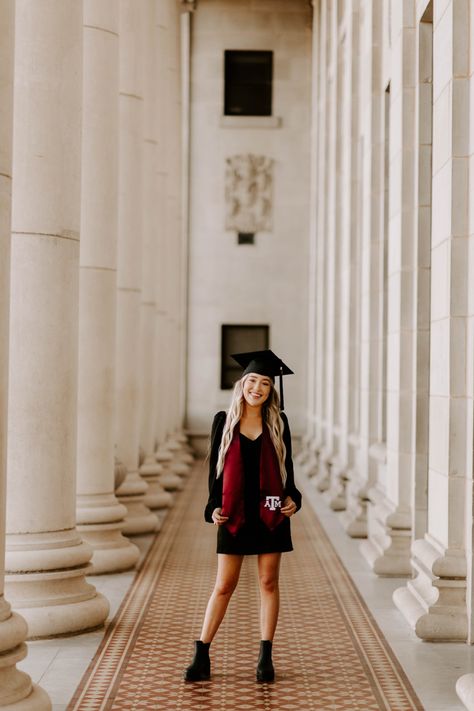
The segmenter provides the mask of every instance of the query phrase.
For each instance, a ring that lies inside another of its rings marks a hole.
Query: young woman
[[[279,374],[282,389],[282,376],[293,372],[269,350],[232,356],[245,369],[241,378],[235,385],[231,405],[227,414],[223,411],[216,414],[212,427],[209,474],[209,498],[205,511],[205,520],[218,526],[217,537],[218,566],[215,586],[207,606],[200,640],[195,642],[195,654],[192,662],[185,672],[185,681],[202,681],[210,678],[209,647],[224,617],[228,604],[237,585],[244,555],[257,555],[261,602],[261,641],[256,673],[257,681],[273,681],[272,644],[279,612],[279,589],[278,584],[281,553],[293,550],[289,518],[301,507],[301,493],[295,488],[291,449],[291,437],[286,415],[280,411],[280,401],[274,385],[274,377]]]

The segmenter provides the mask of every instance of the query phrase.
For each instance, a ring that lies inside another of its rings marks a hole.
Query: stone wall
[[[305,357],[307,340],[308,214],[310,159],[309,155],[311,43],[311,8],[305,0],[265,2],[245,0],[201,0],[192,16],[191,47],[191,103],[189,315],[188,382],[187,418],[190,431],[207,435],[214,412],[228,406],[230,392],[220,389],[221,324],[268,324],[270,328],[270,346],[297,372],[297,377],[285,379],[286,407],[294,429],[302,429],[307,380]],[[274,56],[273,117],[223,117],[224,53],[226,49],[273,50]],[[235,225],[226,218],[226,169],[228,193],[237,155],[244,170],[251,169],[247,156],[258,156],[272,178],[270,220],[256,223],[255,245],[238,245]]]

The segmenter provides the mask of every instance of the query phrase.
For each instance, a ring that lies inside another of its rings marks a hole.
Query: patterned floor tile
[[[206,476],[203,466],[197,465],[164,525],[68,707],[68,711],[184,710],[217,709],[280,711],[286,709],[311,711],[406,711],[423,709],[409,682],[312,511],[306,507],[291,521],[295,552],[283,555],[281,582],[281,613],[274,645],[274,659],[277,676],[275,684],[256,684],[255,668],[259,644],[258,605],[259,599],[255,557],[249,557],[244,562],[240,581],[229,607],[225,621],[211,647],[212,681],[194,684],[182,682],[182,674],[192,655],[192,640],[198,638],[204,609],[212,588],[215,569],[215,528],[203,522],[202,511],[206,495]]]

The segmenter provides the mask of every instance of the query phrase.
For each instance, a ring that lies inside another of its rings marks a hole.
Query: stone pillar
[[[77,498],[77,525],[82,537],[93,549],[92,572],[96,574],[124,570],[134,566],[140,551],[121,534],[127,509],[117,501],[114,492],[115,323],[117,264],[118,156],[118,42],[118,6],[115,0],[105,0],[99,4],[94,0],[83,0],[83,103],[80,286],[78,428]]]
[[[30,0],[19,0],[16,4],[15,62],[15,126],[13,148],[13,171],[9,394],[7,539],[6,555],[7,587],[12,604],[26,617],[30,637],[43,637],[83,631],[102,625],[108,613],[108,602],[85,580],[92,552],[75,529],[75,488],[77,409],[78,294],[80,199],[82,5],[74,0],[49,0],[43,4]]]
[[[146,0],[146,17],[144,79],[143,210],[143,250],[142,285],[140,311],[140,330],[141,352],[140,442],[145,458],[139,473],[147,482],[149,487],[145,497],[145,504],[151,509],[161,509],[171,506],[173,496],[164,490],[160,482],[163,466],[156,461],[154,452],[157,412],[161,395],[157,378],[157,371],[162,361],[160,349],[162,334],[160,322],[157,318],[158,264],[163,257],[160,251],[160,243],[165,235],[162,222],[165,184],[164,176],[161,172],[166,134],[161,130],[163,123],[158,109],[159,101],[163,102],[163,90],[167,68],[165,48],[161,42],[161,34],[159,8],[155,0]]]
[[[334,3],[324,2],[320,21],[325,23],[327,60],[324,80],[326,84],[325,127],[326,135],[323,141],[324,159],[324,194],[326,203],[323,230],[325,249],[322,255],[323,281],[324,325],[322,353],[324,364],[322,407],[323,443],[319,458],[318,471],[315,483],[320,491],[329,489],[336,441],[335,404],[336,375],[335,366],[336,332],[335,315],[336,281],[335,277],[336,259],[336,166],[337,80],[337,8]]]
[[[180,49],[180,8],[177,2],[167,0],[168,18],[168,67],[166,116],[168,140],[166,146],[167,198],[167,223],[169,246],[169,267],[166,282],[166,309],[168,317],[169,339],[170,346],[169,355],[169,370],[172,386],[168,402],[169,422],[167,436],[171,435],[182,427],[182,393],[183,383],[181,345],[183,294],[181,210],[181,142]],[[171,451],[177,450],[170,441]]]
[[[325,139],[326,129],[327,58],[326,46],[327,38],[326,4],[318,3],[314,6],[313,17],[313,36],[317,38],[317,46],[313,48],[317,55],[314,59],[318,80],[316,99],[313,110],[316,115],[315,137],[317,161],[316,167],[317,177],[317,188],[314,208],[316,225],[315,230],[315,289],[314,293],[315,305],[315,321],[314,332],[316,359],[314,365],[314,437],[304,469],[309,476],[313,476],[313,483],[324,490],[327,486],[327,473],[320,465],[320,457],[324,444],[324,414],[323,407],[325,363],[324,335],[325,327],[325,291],[324,280],[326,244],[325,237],[325,216],[327,207],[324,196],[326,163]]]
[[[332,462],[330,486],[326,496],[332,510],[341,511],[346,508],[346,486],[349,463],[349,395],[350,343],[351,253],[351,165],[352,41],[352,30],[353,8],[352,4],[346,4],[338,29],[339,34],[342,24],[345,28],[346,37],[344,42],[338,42],[337,53],[337,135],[336,146],[336,214],[335,315],[335,372],[334,405],[336,429],[335,446],[335,455]]]
[[[18,711],[50,711],[51,704],[46,693],[32,682],[28,675],[16,669],[16,664],[27,656],[27,648],[25,642],[27,634],[27,626],[24,619],[12,611],[3,594],[4,578],[6,465],[8,367],[8,348],[10,253],[11,183],[12,109],[13,101],[13,72],[14,2],[9,0],[0,4],[0,249],[2,256],[0,263],[0,529],[0,708]]]
[[[350,238],[346,280],[348,281],[347,293],[349,301],[348,349],[347,394],[347,465],[345,488],[345,501],[346,509],[341,516],[341,520],[348,534],[352,537],[366,536],[366,526],[365,501],[359,494],[361,484],[358,469],[360,438],[360,407],[361,353],[361,243],[362,223],[361,218],[362,148],[360,134],[360,125],[361,113],[359,95],[361,89],[360,74],[360,2],[353,2],[348,20],[348,52],[350,46],[350,56],[351,76],[348,80],[350,95],[350,136],[349,183],[347,189],[350,196],[349,213],[349,224]]]
[[[167,63],[164,86],[165,106],[162,129],[167,138],[162,155],[166,186],[165,205],[166,244],[162,246],[165,269],[162,273],[162,284],[157,297],[162,317],[163,341],[161,349],[162,363],[160,374],[161,412],[158,421],[158,447],[155,458],[164,466],[164,473],[161,478],[164,487],[169,490],[181,489],[183,485],[180,475],[185,475],[190,467],[180,459],[181,445],[170,436],[181,429],[184,379],[182,364],[183,300],[183,273],[182,252],[180,171],[181,167],[181,132],[179,50],[180,36],[179,5],[171,0],[167,0],[160,7],[160,25],[165,28],[163,39],[165,43]]]
[[[312,79],[311,102],[312,107],[311,144],[311,177],[309,202],[310,206],[309,239],[309,281],[308,304],[308,388],[306,422],[306,431],[300,452],[295,459],[295,465],[301,468],[306,475],[311,476],[314,472],[317,462],[315,455],[314,445],[316,438],[316,366],[318,359],[317,328],[316,310],[317,306],[317,281],[316,277],[318,253],[317,244],[317,229],[316,208],[318,192],[318,147],[317,143],[318,135],[319,54],[319,3],[312,0]]]
[[[118,457],[127,468],[127,477],[117,491],[118,500],[125,505],[127,510],[123,532],[127,534],[139,534],[154,531],[158,525],[158,519],[143,502],[148,486],[139,474],[140,397],[140,318],[142,254],[143,121],[143,48],[144,28],[143,3],[132,0],[120,0],[119,8],[120,62],[119,87],[119,169],[117,329],[116,336],[116,436]]]
[[[469,269],[470,254],[469,197],[469,53],[458,49],[469,45],[469,2],[447,2],[441,21],[439,4],[434,3],[433,31],[433,126],[431,284],[430,394],[428,481],[428,530],[424,538],[415,540],[412,546],[412,564],[416,577],[394,593],[394,601],[413,627],[417,635],[424,640],[466,640],[468,636],[468,620],[466,600],[466,582],[467,568],[466,541],[472,541],[472,462],[473,440],[472,413],[472,378],[474,357],[472,334],[472,300],[469,295],[472,278]]]
[[[375,136],[373,151],[376,155],[375,184],[381,186],[389,179],[388,293],[389,311],[388,337],[387,428],[383,427],[384,387],[382,375],[386,356],[380,350],[384,336],[382,313],[385,298],[383,282],[384,264],[384,196],[379,187],[372,199],[378,208],[373,229],[378,268],[378,283],[372,294],[372,302],[379,304],[376,322],[378,357],[370,378],[378,382],[374,412],[376,439],[369,449],[369,456],[375,460],[375,481],[369,491],[369,512],[368,541],[360,548],[375,572],[382,575],[404,576],[410,574],[409,552],[411,516],[410,512],[411,480],[414,461],[413,452],[413,419],[415,388],[413,378],[414,318],[413,303],[415,223],[415,124],[414,117],[415,95],[415,52],[414,5],[404,5],[404,12],[394,18],[392,55],[403,70],[392,77],[384,108],[384,88],[380,82],[374,101],[378,103],[379,109],[373,132]],[[388,171],[384,170],[384,134],[390,126],[394,129],[390,133],[390,162]],[[379,54],[380,46],[378,41],[374,46],[374,54]],[[381,61],[377,56],[373,66],[379,66]],[[377,26],[384,26],[379,17]],[[384,114],[388,124],[384,127]]]

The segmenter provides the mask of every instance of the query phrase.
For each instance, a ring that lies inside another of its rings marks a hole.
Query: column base
[[[86,543],[91,546],[93,553],[90,562],[92,575],[116,572],[127,570],[134,566],[139,556],[139,549],[122,535],[122,530],[127,510],[125,506],[119,503],[114,494],[77,495],[77,529]]]
[[[160,478],[164,473],[164,467],[155,460],[154,455],[148,455],[140,469],[140,474],[146,481],[148,485],[148,489],[144,501],[146,506],[153,510],[158,510],[171,507],[173,503],[173,499],[172,494],[164,490],[160,482]]]
[[[91,548],[83,542],[75,529],[64,531],[36,534],[7,534],[5,587],[13,606],[26,620],[30,639],[78,633],[99,627],[104,623],[109,611],[108,601],[84,578],[90,571],[89,562],[91,555]]]
[[[91,631],[102,627],[109,613],[109,601],[101,594],[96,592],[94,587],[87,585],[94,590],[94,595],[90,599],[62,605],[55,602],[51,595],[51,604],[36,605],[38,599],[32,599],[31,603],[36,606],[30,608],[17,605],[18,609],[26,620],[28,625],[28,640],[52,638],[59,636],[78,634]],[[42,595],[46,598],[44,586],[52,587],[49,580],[42,580],[43,585]],[[12,582],[8,588],[12,588],[16,583]],[[25,604],[29,602],[25,600]]]
[[[1,711],[51,711],[52,705],[49,697],[45,691],[35,684],[31,684],[31,691],[28,696],[16,702],[7,704],[5,705],[1,703],[1,697],[0,700],[0,707]]]
[[[341,463],[336,460],[331,462],[331,478],[330,485],[324,494],[324,499],[332,510],[337,512],[344,511],[347,505],[346,498],[346,486],[348,479],[345,471],[345,467]]]
[[[394,603],[404,616],[419,638],[428,641],[467,641],[468,625],[466,601],[466,565],[465,556],[459,555],[460,551],[452,552],[446,550],[430,537],[426,535],[425,539],[415,541],[412,547],[413,552],[412,563],[416,576],[413,580],[408,581],[406,587],[398,588],[393,594]]]
[[[159,478],[160,485],[167,491],[170,492],[180,491],[185,487],[182,478],[176,473],[174,473],[172,464],[174,456],[172,452],[166,447],[160,447],[155,453],[156,461],[163,466],[163,471]]]
[[[159,478],[159,482],[164,489],[168,492],[173,492],[180,491],[184,488],[184,484],[183,480],[179,475],[174,473],[166,464],[163,472]]]
[[[307,434],[302,437],[300,451],[293,458],[294,465],[299,468],[302,469],[308,461],[310,455],[310,451],[312,442],[312,437]]]
[[[182,461],[180,457],[176,457],[167,465],[173,473],[178,475],[178,476],[186,478],[191,472],[191,466],[183,461]]]
[[[410,557],[411,533],[409,512],[398,511],[384,495],[374,487],[369,492],[368,525],[368,539],[360,545],[360,551],[369,564],[375,574],[384,577],[400,577],[411,576],[412,572]]]
[[[126,535],[139,535],[147,533],[153,533],[160,529],[160,523],[158,519],[144,503],[145,496],[148,490],[148,484],[139,476],[138,472],[128,472],[125,480],[116,492],[119,502],[125,506],[127,510],[122,529],[122,533]]]
[[[17,669],[16,665],[27,656],[27,647],[24,641],[27,635],[27,623],[20,615],[11,612],[11,607],[1,594],[0,599],[0,709],[4,710],[11,709],[17,711],[48,711],[52,708],[48,695],[40,688],[32,684],[31,678],[24,672]]]
[[[158,480],[157,482],[149,482],[149,489],[144,500],[145,505],[153,511],[158,511],[171,508],[173,504],[173,496],[171,492],[165,490]]]
[[[113,524],[89,525],[78,525],[77,529],[86,543],[91,546],[93,553],[90,565],[90,574],[95,575],[126,571],[134,567],[139,557],[141,551],[122,534],[124,520]]]
[[[132,535],[140,535],[148,533],[155,533],[159,531],[161,527],[160,521],[157,517],[144,503],[144,498],[139,502],[132,498],[120,497],[127,509],[127,514],[125,518],[125,522],[122,528],[122,533],[127,536]]]
[[[329,489],[331,481],[331,462],[332,454],[325,450],[323,450],[320,455],[318,461],[316,474],[311,479],[312,483],[318,491],[323,492],[327,491]]]
[[[354,470],[347,471],[347,479],[345,492],[346,496],[346,509],[340,516],[340,520],[343,527],[347,534],[352,538],[367,538],[368,533],[367,516],[367,510],[368,500],[365,483],[361,482],[357,474]]]
[[[456,692],[458,696],[468,711],[474,711],[474,674],[470,673],[464,675],[460,677],[456,683]]]
[[[369,498],[367,492],[367,482],[362,481],[356,471],[352,469],[348,473],[348,482],[346,486],[346,509],[341,516],[341,522],[347,534],[352,538],[367,538],[367,533],[368,529],[367,522],[367,507],[369,503]]]
[[[309,444],[309,448],[304,458],[301,468],[302,473],[308,478],[313,479],[317,475],[318,471],[318,464],[321,454],[320,444],[313,442]]]

